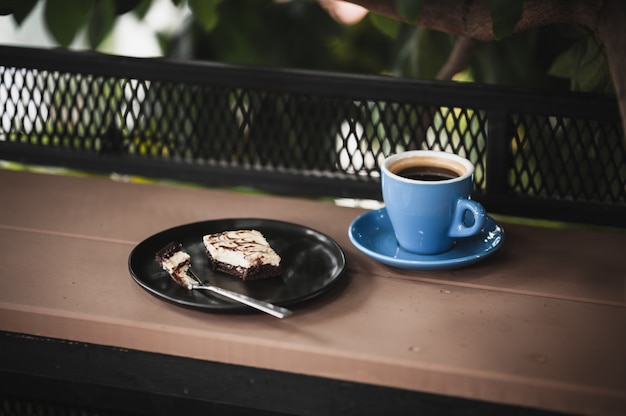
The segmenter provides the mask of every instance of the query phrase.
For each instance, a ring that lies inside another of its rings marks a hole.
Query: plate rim
[[[227,301],[216,304],[201,304],[183,299],[174,299],[147,285],[132,267],[132,263],[139,248],[151,240],[183,228],[193,228],[209,224],[227,222],[255,222],[261,224],[273,224],[310,233],[322,238],[325,244],[329,244],[333,250],[335,259],[339,260],[336,273],[329,281],[309,293],[291,299],[275,300],[271,302],[281,306],[287,306],[300,304],[317,297],[328,291],[345,279],[347,268],[347,259],[344,251],[337,241],[327,234],[308,226],[283,220],[258,217],[229,217],[197,221],[181,224],[167,228],[147,236],[134,246],[129,253],[127,263],[131,278],[143,289],[160,299],[176,305],[209,312],[224,312],[228,313],[247,312],[259,312],[254,309],[240,303]]]

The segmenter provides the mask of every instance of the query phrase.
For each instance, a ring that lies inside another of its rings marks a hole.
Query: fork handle
[[[244,304],[262,311],[278,318],[282,319],[294,313],[291,310],[260,300],[249,297],[245,295],[208,284],[204,284],[202,285],[194,285],[192,289],[199,289],[208,290]]]

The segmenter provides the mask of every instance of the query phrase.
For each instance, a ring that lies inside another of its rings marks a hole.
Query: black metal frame
[[[401,148],[442,148],[468,156],[477,166],[475,197],[492,213],[626,227],[626,151],[617,103],[614,96],[575,93],[559,94],[462,83],[419,81],[387,77],[245,67],[202,62],[188,62],[108,56],[96,53],[4,47],[0,47],[0,108],[14,115],[0,120],[0,159],[81,169],[97,172],[114,172],[194,182],[211,186],[248,186],[278,193],[381,199],[377,163],[386,155]],[[111,111],[111,105],[135,126],[149,119],[168,119],[149,133],[120,126],[114,131],[93,131],[94,118],[82,121],[83,115],[74,116],[84,131],[56,131],[50,114],[17,114],[15,109],[38,96],[37,106],[54,102],[67,114],[97,112],[103,89],[129,82],[139,86],[122,104],[105,102],[102,112]],[[156,156],[141,155],[131,140],[151,141]],[[285,117],[274,114],[261,120],[260,105],[281,107]],[[229,132],[220,132],[220,121],[239,116]],[[27,138],[21,130],[25,123],[40,124]],[[375,158],[368,168],[353,163],[369,155]],[[339,151],[345,153],[347,166],[339,166],[334,158]],[[349,122],[350,131],[341,133],[337,117]],[[31,85],[19,86],[15,74],[31,79]],[[72,84],[75,92],[55,94],[54,90]],[[247,147],[235,158],[232,148],[245,142]],[[177,108],[178,114],[168,115],[165,100]],[[145,96],[136,113],[128,109],[137,104],[137,95]],[[331,126],[326,131],[309,133],[320,125]],[[257,142],[252,144],[247,130],[254,129]],[[329,160],[321,160],[317,149],[323,149]],[[192,133],[184,133],[185,123],[192,125]],[[409,136],[431,136],[430,141]],[[366,132],[354,132],[364,124]],[[434,128],[435,117],[442,126]],[[298,143],[298,137],[312,136]]]
[[[2,386],[0,393],[0,416],[13,416],[28,414],[64,415],[73,414],[124,415],[265,415],[323,415],[358,416],[393,414],[460,415],[507,415],[548,416],[556,413],[524,407],[510,406],[480,401],[282,372],[97,345],[24,335],[0,331],[0,379]],[[26,411],[27,406],[40,411]]]

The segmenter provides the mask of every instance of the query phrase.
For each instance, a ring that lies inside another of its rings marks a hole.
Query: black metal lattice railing
[[[386,78],[246,68],[200,63],[180,63],[151,59],[132,59],[93,54],[0,47],[0,158],[94,170],[182,179],[215,186],[245,185],[280,192],[379,199],[379,164],[388,154],[407,149],[441,149],[467,157],[476,165],[476,195],[493,212],[626,226],[626,150],[615,98],[576,94],[557,95],[522,92],[462,84],[425,82]]]
[[[29,398],[11,397],[4,397],[4,395],[0,395],[0,416],[131,416],[131,414],[119,411],[111,411],[85,406],[80,406],[67,404],[54,401],[34,400]]]
[[[624,176],[626,164],[622,134],[618,124],[614,123],[564,117],[544,116],[512,115],[513,127],[517,130],[513,137],[511,154],[515,162],[511,165],[510,187],[521,194],[536,195],[549,198],[612,204],[624,204],[625,188]]]

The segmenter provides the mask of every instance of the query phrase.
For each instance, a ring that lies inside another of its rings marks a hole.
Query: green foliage
[[[492,23],[492,30],[496,39],[503,39],[511,35],[516,24],[521,19],[523,8],[523,0],[490,0],[489,4]]]
[[[146,5],[150,6],[150,0],[114,0],[113,2],[116,16],[121,15],[141,7],[147,9]]]
[[[389,72],[397,41],[377,29],[372,18],[367,17],[357,24],[348,26],[336,22],[317,2],[305,1],[276,2],[272,0],[228,0],[220,3],[216,10],[220,17],[216,26],[208,33],[199,22],[190,21],[186,26],[181,28],[174,38],[164,42],[166,55],[178,58],[210,60],[234,64],[370,73],[380,73]],[[377,16],[376,23],[389,28],[390,34],[397,30],[389,19]]]
[[[92,48],[96,48],[104,39],[111,30],[114,24],[116,10],[115,5],[113,0],[94,0],[87,25],[87,31],[89,44]]]
[[[426,79],[433,79],[447,60],[450,53],[453,47],[454,37],[450,35],[440,32],[418,27],[405,27],[399,37],[399,42],[402,46],[398,54],[394,63],[394,73],[406,77]]]
[[[373,26],[379,31],[385,35],[392,39],[396,39],[398,35],[401,25],[399,21],[374,13],[369,13],[369,17]]]
[[[409,22],[415,22],[420,15],[424,5],[424,0],[396,0],[396,5],[397,9],[401,16],[405,17]]]
[[[472,77],[475,81],[491,84],[515,86],[525,88],[560,90],[568,90],[568,85],[566,80],[556,77],[547,72],[551,63],[558,54],[569,47],[571,40],[562,36],[560,28],[556,27],[546,27],[521,33],[499,41],[484,42],[475,46],[470,63],[470,70]]]
[[[557,77],[570,80],[570,86],[572,90],[606,93],[613,91],[610,74],[607,63],[604,57],[601,47],[593,36],[582,30],[572,31],[574,41],[570,47],[565,50],[557,57],[548,70],[549,74]]]
[[[132,8],[125,10],[118,10],[116,14],[119,15],[123,14],[127,12],[132,11],[137,18],[142,19],[146,15],[150,8],[152,4],[152,0],[136,0],[133,2],[137,5]],[[116,0],[116,2],[124,2],[127,0]]]
[[[97,48],[104,39],[111,31],[118,16],[133,10],[142,18],[151,4],[151,0],[0,0],[0,15],[11,15],[18,26],[24,22],[39,1],[44,4],[44,18],[47,29],[56,42],[61,46],[68,47],[81,29],[86,29],[90,47]]]
[[[217,24],[219,20],[219,17],[217,9],[221,1],[222,0],[188,0],[188,4],[196,19],[206,31],[211,31]]]
[[[20,25],[29,14],[37,3],[38,0],[0,0],[0,15],[12,15],[16,23]]]
[[[340,71],[361,73],[392,74],[408,77],[433,78],[445,63],[454,44],[454,36],[415,26],[372,13],[355,25],[344,25],[334,21],[316,1],[296,0],[281,2],[270,0],[169,0],[177,7],[189,7],[195,18],[173,36],[166,33],[156,34],[165,54],[177,58],[214,60],[227,63]],[[523,0],[489,0],[493,33],[499,41],[481,43],[475,48],[469,69],[470,79],[481,82],[544,88],[607,92],[613,91],[610,76],[602,49],[589,33],[581,29],[543,28],[510,36],[522,14]],[[0,0],[0,15],[11,15],[19,26],[31,12],[38,1],[43,3],[45,21],[48,30],[59,45],[68,47],[80,31],[85,30],[90,47],[96,49],[108,35],[120,15],[131,12],[141,19],[152,5],[152,0]],[[396,0],[397,11],[409,21],[416,21],[422,13],[425,0]]]
[[[80,29],[88,19],[91,6],[91,2],[80,0],[46,0],[44,12],[45,21],[51,34],[58,43],[62,46],[68,46],[72,41]]]

